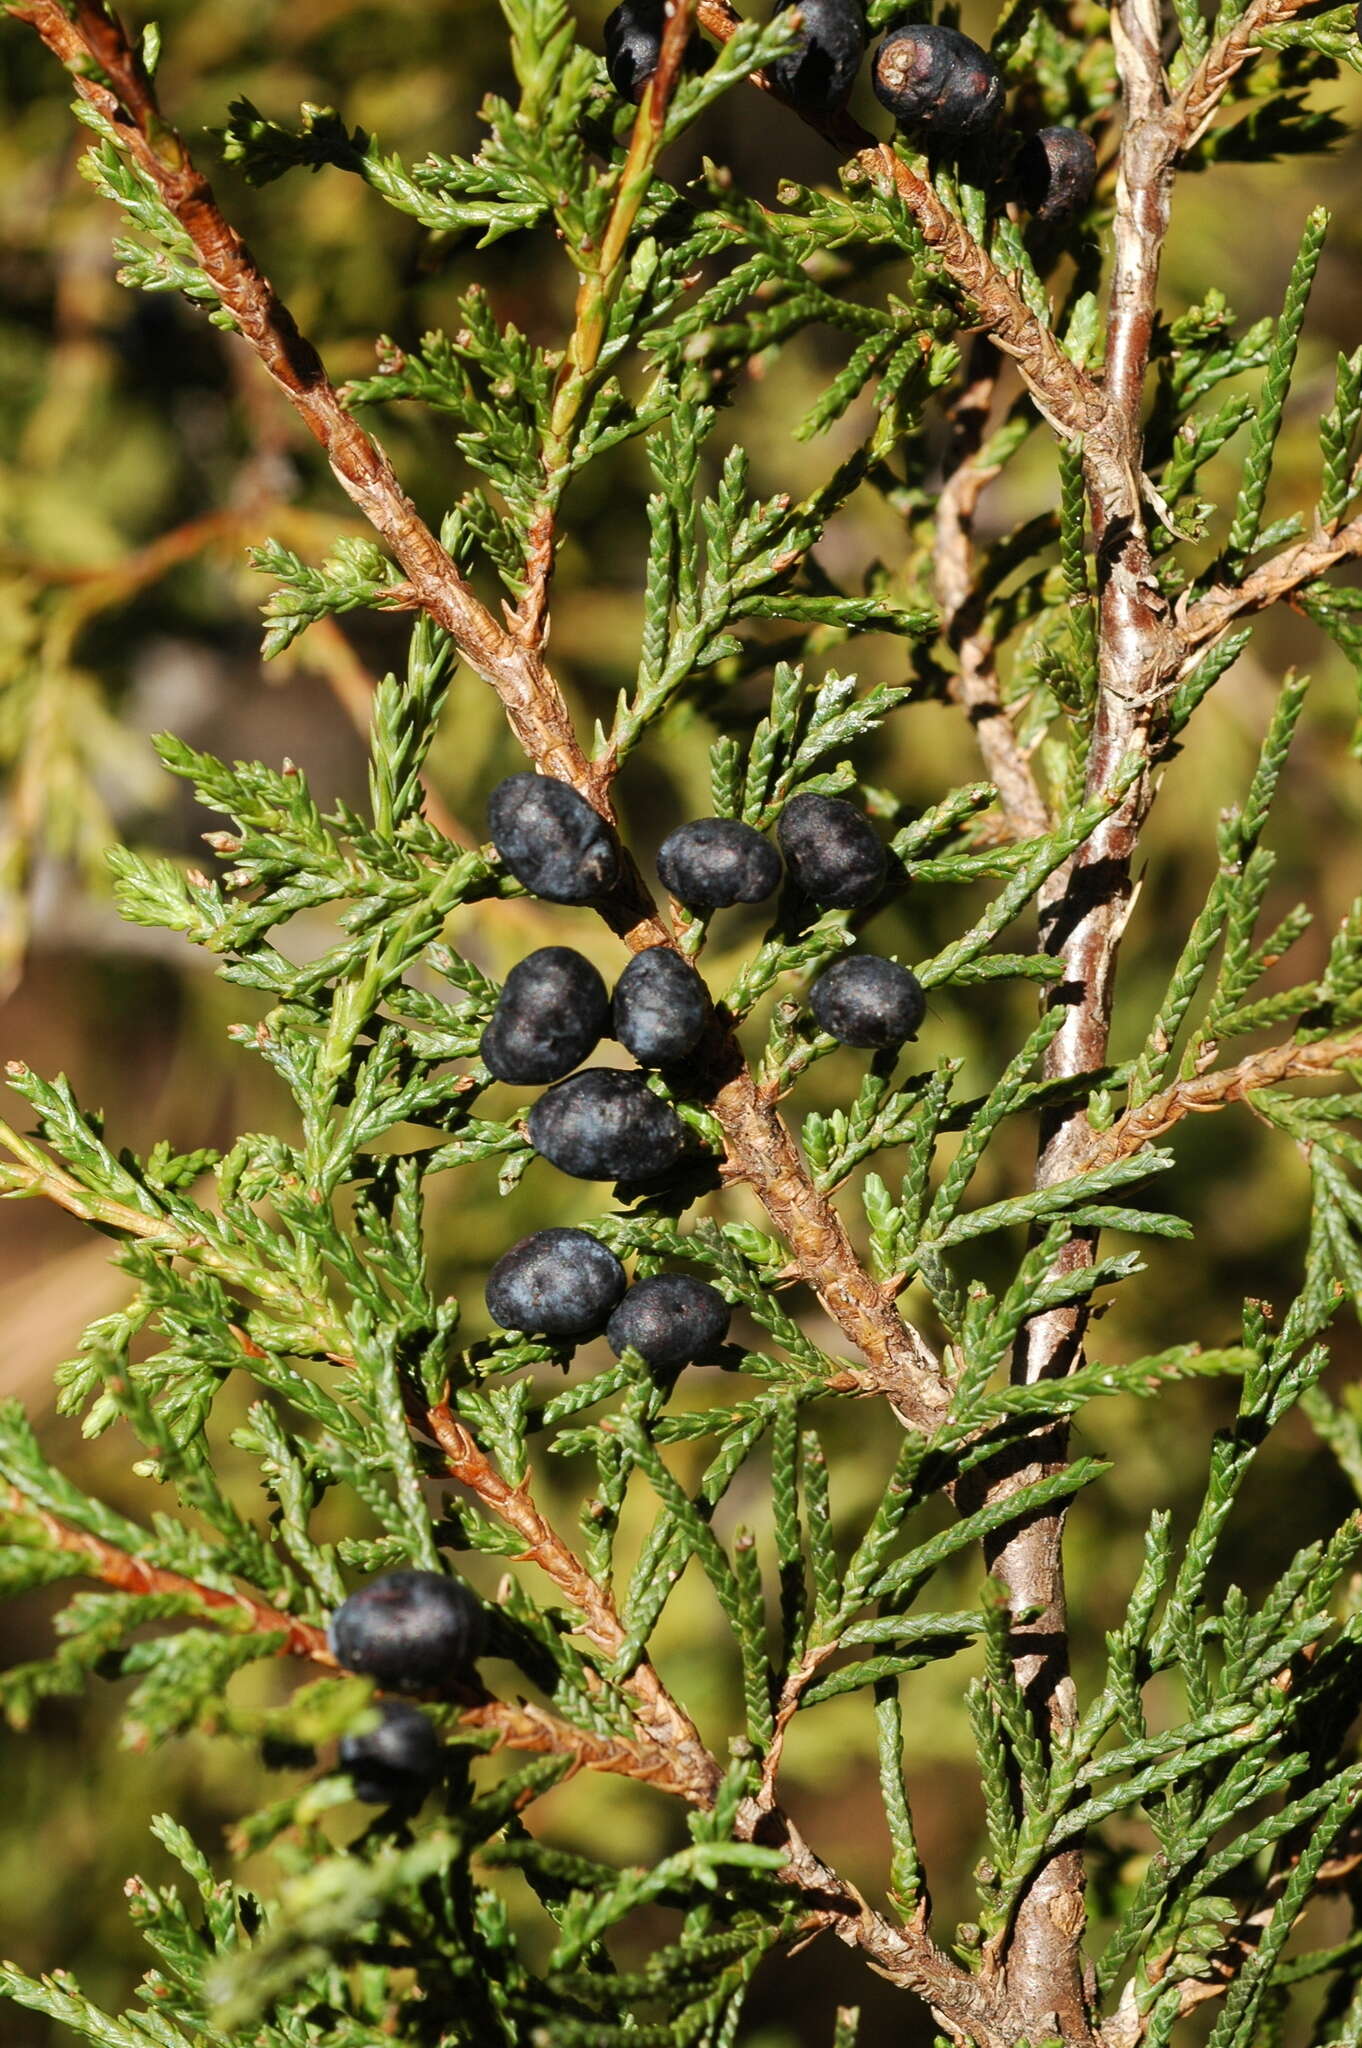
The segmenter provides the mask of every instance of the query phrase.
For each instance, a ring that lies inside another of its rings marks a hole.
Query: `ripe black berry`
[[[621,97],[637,102],[658,66],[665,19],[664,0],[623,0],[606,19],[603,32],[607,69],[611,82]]]
[[[343,1738],[339,1747],[339,1764],[351,1774],[355,1796],[368,1804],[416,1804],[439,1770],[440,1746],[431,1721],[417,1708],[402,1702],[386,1701],[377,1704],[383,1719],[372,1731]]]
[[[1016,158],[1015,170],[1024,205],[1038,220],[1049,223],[1065,222],[1083,210],[1090,200],[1096,180],[1097,162],[1095,146],[1088,134],[1068,126],[1052,126],[1041,129],[1024,143]]]
[[[495,1078],[510,1083],[546,1082],[562,1078],[588,1057],[609,1025],[609,999],[604,982],[594,966],[581,954],[567,947],[538,948],[511,970],[481,1041],[481,1058]]]
[[[628,1285],[624,1269],[613,1253],[590,1233],[570,1228],[548,1228],[523,1237],[496,1261],[488,1277],[484,1294],[490,1314],[500,1326],[535,1336],[585,1338],[600,1334]]]
[[[640,1280],[629,1290],[607,1325],[607,1340],[617,1355],[632,1347],[654,1368],[674,1369],[705,1358],[721,1344],[728,1331],[731,1315],[729,1305],[713,1286],[690,1276],[677,1273],[662,1273]]]
[[[386,1686],[406,1690],[435,1690],[466,1675],[480,1648],[483,1632],[483,1612],[474,1594],[460,1581],[434,1571],[398,1570],[380,1575],[344,1601],[331,1618],[328,1633],[329,1646],[344,1669],[373,1676]]]
[[[886,850],[867,817],[847,801],[807,792],[790,799],[780,819],[777,836],[791,876],[807,896],[819,905],[841,907],[864,904],[878,895],[884,886],[887,864]]]
[[[525,771],[502,781],[492,793],[487,807],[491,840],[506,867],[532,893],[553,902],[587,904],[608,892],[617,878],[620,863],[617,842],[601,817],[569,784]]]
[[[687,823],[670,834],[658,852],[657,870],[665,886],[678,901],[693,909],[713,909],[760,901],[770,896],[779,884],[782,869],[779,856],[767,840],[751,826],[732,819],[706,818]]]
[[[933,24],[911,24],[892,31],[877,50],[873,65],[873,85],[877,96],[904,130],[947,141],[965,141],[983,137],[995,127],[1002,109],[1004,94],[1003,80],[995,62],[978,44],[954,28]]]
[[[910,971],[881,956],[854,954],[835,961],[815,982],[810,993],[810,1005],[820,1027],[844,1044],[861,1048],[884,1049],[894,1047],[915,1036],[925,1015],[926,999],[920,983]]]
[[[694,968],[669,947],[657,946],[635,955],[623,971],[614,990],[612,1006],[613,1034],[643,1066],[658,1067],[682,1059],[694,1048],[705,1028],[709,1008],[706,987]]]
[[[811,112],[828,113],[843,104],[852,88],[864,54],[866,39],[865,16],[859,0],[793,0],[802,21],[799,42],[793,53],[770,64],[767,76],[793,105]]]
[[[671,1107],[651,1093],[642,1074],[607,1069],[587,1069],[548,1089],[535,1104],[527,1121],[533,1148],[564,1172],[583,1179],[626,1180],[650,1179],[672,1167],[684,1147],[684,1129]]]

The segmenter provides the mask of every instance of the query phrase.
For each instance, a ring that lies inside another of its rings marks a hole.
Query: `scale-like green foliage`
[[[568,1343],[487,1330],[477,1285],[455,1300],[431,1259],[427,1204],[542,1188],[550,1172],[479,1056],[497,996],[475,923],[526,908],[492,848],[455,844],[427,814],[423,780],[458,663],[452,639],[418,613],[404,676],[384,676],[372,699],[367,808],[324,803],[293,763],[228,762],[164,736],[159,759],[219,818],[213,875],[122,846],[111,857],[122,915],[200,949],[256,1005],[236,1044],[269,1065],[292,1107],[222,1153],[123,1150],[65,1080],[9,1069],[34,1129],[1,1128],[0,1193],[50,1197],[114,1240],[130,1299],[92,1324],[58,1379],[61,1414],[135,1441],[149,1507],[134,1520],[57,1470],[16,1403],[0,1407],[0,1592],[96,1579],[59,1609],[55,1650],[0,1676],[0,1706],[22,1728],[46,1699],[119,1679],[130,1745],[210,1730],[293,1759],[301,1781],[236,1827],[235,1850],[273,1862],[257,1896],[167,1816],[152,1822],[184,1885],[128,1884],[132,1916],[155,1957],[136,2007],[111,2017],[70,1980],[0,1966],[3,1995],[104,2048],[730,2044],[754,1975],[791,1942],[864,1906],[804,1867],[772,1808],[787,1730],[837,1701],[863,1717],[887,1825],[878,1961],[925,1929],[930,1891],[913,1817],[912,1676],[957,1658],[980,1795],[956,1845],[978,1903],[947,1945],[984,1984],[1044,1863],[1079,1848],[1095,1869],[1093,1991],[1121,2044],[1165,2041],[1212,1995],[1214,2048],[1269,2041],[1298,1986],[1321,1980],[1328,2040],[1362,2040],[1362,1939],[1330,1920],[1306,1952],[1294,1935],[1334,1867],[1354,1898],[1360,1514],[1320,1529],[1252,1598],[1236,1581],[1230,1521],[1265,1442],[1304,1417],[1362,1500],[1362,1402],[1324,1385],[1331,1328],[1362,1311],[1362,908],[1355,904],[1291,986],[1275,970],[1313,913],[1273,907],[1273,825],[1308,680],[1283,678],[1239,806],[1220,817],[1209,889],[1165,990],[1123,1023],[1124,1062],[1077,1074],[1054,1061],[1069,1006],[1054,905],[1067,866],[1148,784],[1251,635],[1230,621],[1163,682],[1164,716],[1092,786],[1103,632],[1081,437],[1055,440],[1046,509],[978,542],[968,602],[955,610],[932,567],[943,404],[961,398],[981,317],[901,196],[851,166],[835,191],[786,184],[765,204],[693,147],[705,109],[792,45],[790,21],[743,25],[662,111],[668,183],[561,0],[504,0],[516,100],[489,98],[481,148],[409,165],[327,107],[283,123],[238,100],[219,143],[252,183],[341,170],[429,234],[490,246],[533,231],[577,273],[578,330],[550,344],[514,324],[480,282],[416,345],[380,340],[377,371],[343,388],[356,416],[402,401],[430,416],[454,470],[440,538],[474,586],[524,601],[546,520],[570,522],[579,478],[638,492],[637,664],[591,754],[601,784],[691,716],[710,718],[712,810],[770,833],[795,794],[850,796],[881,822],[891,855],[885,901],[925,905],[916,975],[944,1027],[978,985],[1016,1026],[994,1073],[962,1082],[963,1058],[876,1054],[841,1106],[812,1073],[840,1049],[810,1018],[807,989],[875,912],[811,906],[790,890],[710,988],[751,1059],[763,1103],[787,1098],[817,1214],[829,1203],[878,1304],[900,1299],[942,1352],[941,1422],[901,1435],[883,1487],[856,1468],[858,1424],[890,1416],[829,1316],[809,1312],[807,1247],[723,1185],[725,1126],[709,1055],[654,1080],[687,1125],[689,1152],[662,1182],[593,1197],[584,1221],[640,1278],[684,1262],[737,1312],[722,1367],[673,1382],[634,1352],[590,1364]],[[1328,215],[1310,215],[1278,317],[1243,329],[1217,290],[1155,336],[1156,387],[1144,444],[1154,559],[1184,611],[1307,531],[1268,501]],[[1157,1513],[1102,1670],[1053,1728],[1022,1679],[998,1548],[1015,1531],[1103,1493],[1113,1459],[1051,1455],[1067,1420],[1112,1396],[1158,1402],[1178,1381],[1228,1382],[1193,1525]],[[1096,1310],[1145,1269],[1136,1238],[1196,1279],[1196,1193],[1173,1180],[1181,1118],[1239,1095],[1310,1172],[1309,1236],[1294,1298],[1133,1357],[1107,1345]],[[330,1671],[261,1707],[238,1674],[284,1655],[330,1667],[326,1621],[359,1580],[386,1569],[449,1570],[451,1556],[485,1594],[489,1664],[428,1699],[443,1762],[421,1816],[396,1806],[359,1827],[336,1741],[375,1728],[373,1684]],[[1021,833],[992,780],[946,789],[918,815],[864,777],[882,728],[957,688],[967,640],[986,646],[1003,722],[1047,818]],[[927,160],[902,143],[912,165],[1081,368],[1101,362],[1096,242],[1029,229],[987,165]],[[1256,64],[1228,87],[1236,117],[1190,144],[1197,164],[1319,147],[1337,128],[1304,87],[1359,57],[1347,9],[1264,25]],[[267,659],[338,614],[418,609],[397,561],[352,532],[315,563],[281,541],[258,545]],[[1107,126],[1116,89],[1104,16],[1005,6],[993,50],[1044,116]],[[125,217],[121,279],[232,316],[118,126],[90,110],[85,176]],[[646,1867],[561,1845],[535,1803],[578,1767],[604,1767],[684,1794],[689,1833]],[[813,329],[836,355],[817,400],[779,432],[830,451],[812,489],[764,496],[724,420],[728,399]],[[673,1596],[684,1579],[713,1614],[702,1719],[717,1765],[694,1781],[658,1701]],[[1319,434],[1318,532],[1339,531],[1358,503],[1362,352],[1341,356]],[[1018,1133],[1087,1107],[1090,1152],[1032,1184],[1016,1172]],[[902,562],[850,568],[837,520],[864,493],[907,532]],[[1066,1314],[1091,1340],[1066,1377],[1009,1374],[1029,1325]],[[1182,87],[1238,16],[1173,0],[1171,85]],[[1319,572],[1298,603],[1362,667],[1362,600]],[[987,476],[1038,458],[1024,396],[979,441]],[[547,1472],[579,1499],[578,1567],[535,1503]],[[896,679],[864,684],[849,668],[865,634],[891,636]],[[681,913],[677,943],[702,972],[720,954],[707,914]],[[1265,1029],[1277,1063],[1197,1093]],[[1223,512],[1204,473],[1244,433],[1237,485]]]

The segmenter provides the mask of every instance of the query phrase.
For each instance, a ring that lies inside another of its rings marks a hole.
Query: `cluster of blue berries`
[[[494,1078],[513,1084],[551,1083],[529,1110],[528,1131],[534,1150],[563,1171],[585,1179],[651,1180],[674,1166],[685,1147],[685,1129],[672,1107],[649,1089],[646,1072],[580,1066],[609,1032],[647,1069],[667,1069],[696,1052],[711,1020],[709,994],[696,970],[669,946],[637,953],[610,994],[595,967],[573,948],[550,946],[534,951],[510,972],[480,1043],[483,1062]],[[659,1372],[714,1358],[728,1333],[729,1305],[712,1286],[681,1273],[657,1273],[630,1287],[619,1259],[588,1231],[560,1228],[534,1232],[510,1248],[493,1267],[485,1291],[490,1313],[501,1327],[555,1340],[581,1341],[604,1334],[617,1354],[631,1347]],[[855,907],[875,900],[889,873],[886,850],[866,815],[841,799],[805,792],[789,801],[778,824],[779,850],[751,825],[718,816],[690,821],[666,838],[656,859],[660,879],[680,904],[702,912],[764,900],[776,892],[785,871],[804,897],[819,907]],[[569,784],[525,771],[500,783],[489,801],[489,834],[504,865],[533,895],[574,905],[602,901],[621,879],[620,846],[605,821]],[[850,1046],[891,1050],[917,1034],[926,1008],[922,987],[910,971],[887,959],[857,952],[839,960],[814,983],[809,1002],[819,1027]]]
[[[890,30],[871,60],[874,92],[902,130],[928,149],[947,150],[989,142],[1000,131],[1005,103],[1005,83],[993,57],[957,28],[930,23],[911,23]],[[801,21],[796,49],[769,67],[767,76],[783,98],[806,114],[827,118],[843,108],[859,72],[869,38],[862,0],[792,0]],[[1020,143],[1012,167],[1017,195],[1036,218],[1053,225],[1075,217],[1090,201],[1096,177],[1096,154],[1090,136],[1070,126],[1046,126]],[[613,85],[622,96],[637,101],[658,66],[665,18],[665,0],[621,0],[603,27],[607,67]],[[699,37],[693,35],[690,62],[701,62]]]
[[[440,1694],[470,1679],[485,1636],[484,1612],[475,1594],[460,1580],[430,1570],[396,1570],[379,1576],[340,1603],[328,1626],[329,1647],[342,1669],[372,1677],[389,1691]],[[441,1749],[433,1722],[417,1707],[403,1700],[379,1702],[377,1727],[342,1739],[339,1751],[340,1766],[350,1773],[355,1794],[361,1801],[407,1809],[417,1806],[440,1773]]]

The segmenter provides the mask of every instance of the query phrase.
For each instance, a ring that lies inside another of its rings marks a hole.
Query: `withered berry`
[[[1000,71],[991,56],[965,34],[947,26],[927,23],[906,25],[891,32],[876,51],[873,66],[873,85],[877,96],[902,129],[930,140],[961,142],[981,139],[995,128],[1003,106],[1004,86]]]
[[[695,969],[670,947],[656,946],[637,954],[620,974],[612,1000],[613,1034],[644,1067],[660,1067],[684,1058],[694,1048],[705,1028],[709,1007],[706,987]]]
[[[584,905],[607,893],[619,876],[619,847],[605,820],[567,783],[527,771],[507,778],[494,789],[488,803],[489,835],[505,866],[532,894],[556,902]]]
[[[731,1317],[730,1306],[713,1286],[694,1277],[678,1273],[662,1273],[645,1278],[631,1287],[607,1324],[607,1340],[617,1355],[632,1347],[652,1366],[671,1370],[708,1357],[726,1337]]]
[[[588,1069],[556,1084],[538,1099],[528,1117],[529,1137],[536,1151],[565,1173],[581,1179],[644,1181],[667,1171],[678,1159],[685,1143],[684,1128],[671,1107],[649,1090],[644,1075],[610,1069]]]
[[[1097,160],[1094,142],[1085,132],[1066,126],[1044,127],[1025,142],[1017,155],[1015,169],[1023,204],[1040,221],[1053,224],[1069,220],[1082,211],[1090,201],[1096,180]]]
[[[691,909],[714,909],[762,901],[773,893],[782,877],[779,854],[755,828],[736,820],[713,817],[688,822],[670,834],[658,852],[657,870],[665,886],[676,899]]]
[[[864,904],[878,895],[884,886],[887,864],[885,848],[867,817],[850,803],[812,792],[794,796],[785,808],[778,825],[778,838],[791,876],[808,897],[821,906],[844,907]]]

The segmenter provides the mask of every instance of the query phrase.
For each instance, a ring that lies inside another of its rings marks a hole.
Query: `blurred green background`
[[[354,520],[321,459],[244,349],[174,298],[128,295],[113,279],[111,215],[81,181],[65,82],[30,33],[11,22],[0,30],[0,805],[0,1054],[70,1074],[84,1103],[106,1108],[114,1143],[209,1145],[292,1116],[274,1080],[226,1037],[251,1004],[176,940],[119,924],[103,887],[102,852],[112,836],[194,858],[209,820],[156,766],[146,736],[165,726],[225,756],[293,757],[321,796],[364,801],[363,727],[372,675],[402,661],[403,624],[362,618],[313,631],[266,673],[258,659],[260,580],[245,564],[245,545],[273,534],[313,560]],[[203,1738],[146,1757],[119,1750],[112,1688],[51,1710],[26,1737],[0,1732],[0,1948],[30,1969],[68,1965],[99,1998],[125,2001],[143,1962],[123,1915],[124,1878],[168,1874],[144,1821],[167,1806],[210,1843],[268,1790],[239,1746]],[[161,98],[212,168],[211,128],[238,94],[288,120],[303,100],[333,105],[405,155],[476,148],[479,99],[506,84],[503,28],[490,0],[165,0]],[[1356,686],[1340,659],[1304,621],[1286,612],[1267,618],[1168,775],[1130,932],[1117,1056],[1133,1050],[1212,872],[1214,819],[1243,790],[1278,675],[1293,661],[1319,678],[1272,839],[1281,861],[1266,917],[1304,898],[1320,915],[1287,977],[1304,980],[1358,883],[1362,774],[1348,752]],[[253,190],[222,170],[219,193],[338,378],[369,373],[378,333],[403,342],[456,319],[455,299],[476,276],[498,312],[550,346],[567,333],[573,281],[552,241],[514,238],[487,252],[440,244],[336,171]],[[1335,353],[1359,341],[1362,237],[1357,150],[1182,181],[1165,267],[1164,304],[1176,313],[1217,283],[1245,321],[1274,310],[1309,205],[1337,202],[1288,420],[1272,513],[1308,507]],[[1172,1201],[1199,1222],[1197,1250],[1157,1245],[1096,1334],[1107,1356],[1233,1337],[1245,1292],[1282,1304],[1295,1288],[1304,1222],[1302,1165],[1243,1111],[1183,1126]],[[142,1490],[120,1431],[90,1446],[51,1413],[51,1375],[87,1322],[123,1297],[105,1242],[36,1203],[0,1210],[0,1393],[18,1393],[89,1486],[133,1502]],[[1075,1510],[1070,1554],[1080,1673],[1121,1611],[1150,1509],[1170,1505],[1184,1527],[1226,1394],[1191,1387],[1154,1409],[1107,1402],[1089,1412],[1082,1447],[1116,1456],[1116,1471]],[[634,451],[578,490],[554,608],[553,650],[583,731],[609,711],[634,662],[645,481]],[[910,1780],[942,1923],[968,1913],[977,1801],[958,1662],[909,1681]],[[821,1851],[875,1897],[885,1862],[865,1703],[837,1701],[800,1721],[790,1753],[793,1813]],[[760,1978],[747,2031],[764,2048],[827,2042],[839,1999],[866,2008],[865,2043],[930,2039],[930,2028],[834,1942]],[[742,388],[713,445],[745,440],[761,490],[805,490],[832,468],[841,444],[794,445],[787,430],[841,359],[834,337],[813,332]],[[1341,1481],[1302,1423],[1265,1460],[1233,1534],[1236,1572],[1250,1589],[1348,1509]],[[539,1173],[501,1206],[476,1172],[447,1177],[430,1208],[438,1274],[480,1314],[480,1272],[521,1229],[591,1213],[581,1190]],[[629,765],[620,796],[644,855],[674,821],[707,807],[706,718],[682,711]],[[430,771],[445,814],[477,835],[487,788],[517,764],[491,693],[461,676]],[[708,122],[702,145],[764,197],[782,176],[827,178],[824,147],[779,107],[736,94]],[[977,771],[960,713],[933,703],[900,715],[862,764],[868,779],[918,803]],[[608,1779],[560,1789],[537,1823],[642,1858],[672,1838],[676,1818],[653,1796]],[[986,1085],[1025,1030],[1030,997],[983,987],[935,1008],[921,1050],[965,1058],[964,1090]],[[733,1689],[704,1587],[686,1581],[663,1636],[663,1668],[711,1733],[730,1726]],[[458,942],[496,973],[549,928],[617,966],[609,940],[584,920],[527,906],[484,906]],[[423,511],[435,518],[463,484],[441,424],[407,411],[377,423]],[[851,1524],[877,1494],[892,1442],[871,1411],[847,1407],[834,1425],[833,1506]],[[910,960],[964,925],[971,897],[918,893],[882,914],[876,942]],[[825,546],[838,571],[903,550],[892,516],[867,499],[838,521]],[[1000,531],[1055,500],[1049,449],[1037,447],[986,507],[986,526]],[[40,1597],[0,1611],[0,1660],[39,1654],[53,1603]],[[1030,1135],[1018,1131],[983,1172],[979,1201],[1022,1186]],[[869,680],[898,676],[902,650],[871,636],[830,656]],[[12,2048],[51,2048],[60,2035],[28,2014],[5,2013],[0,2038]],[[826,1107],[855,1083],[851,1059],[818,1067],[804,1105]],[[1357,121],[1362,103],[1355,77],[1324,92]],[[717,943],[735,957],[757,928],[735,916]],[[732,1513],[763,1524],[756,1473]],[[1344,1331],[1335,1370],[1355,1376],[1359,1345]],[[571,1522],[574,1475],[557,1473],[558,1513]]]

